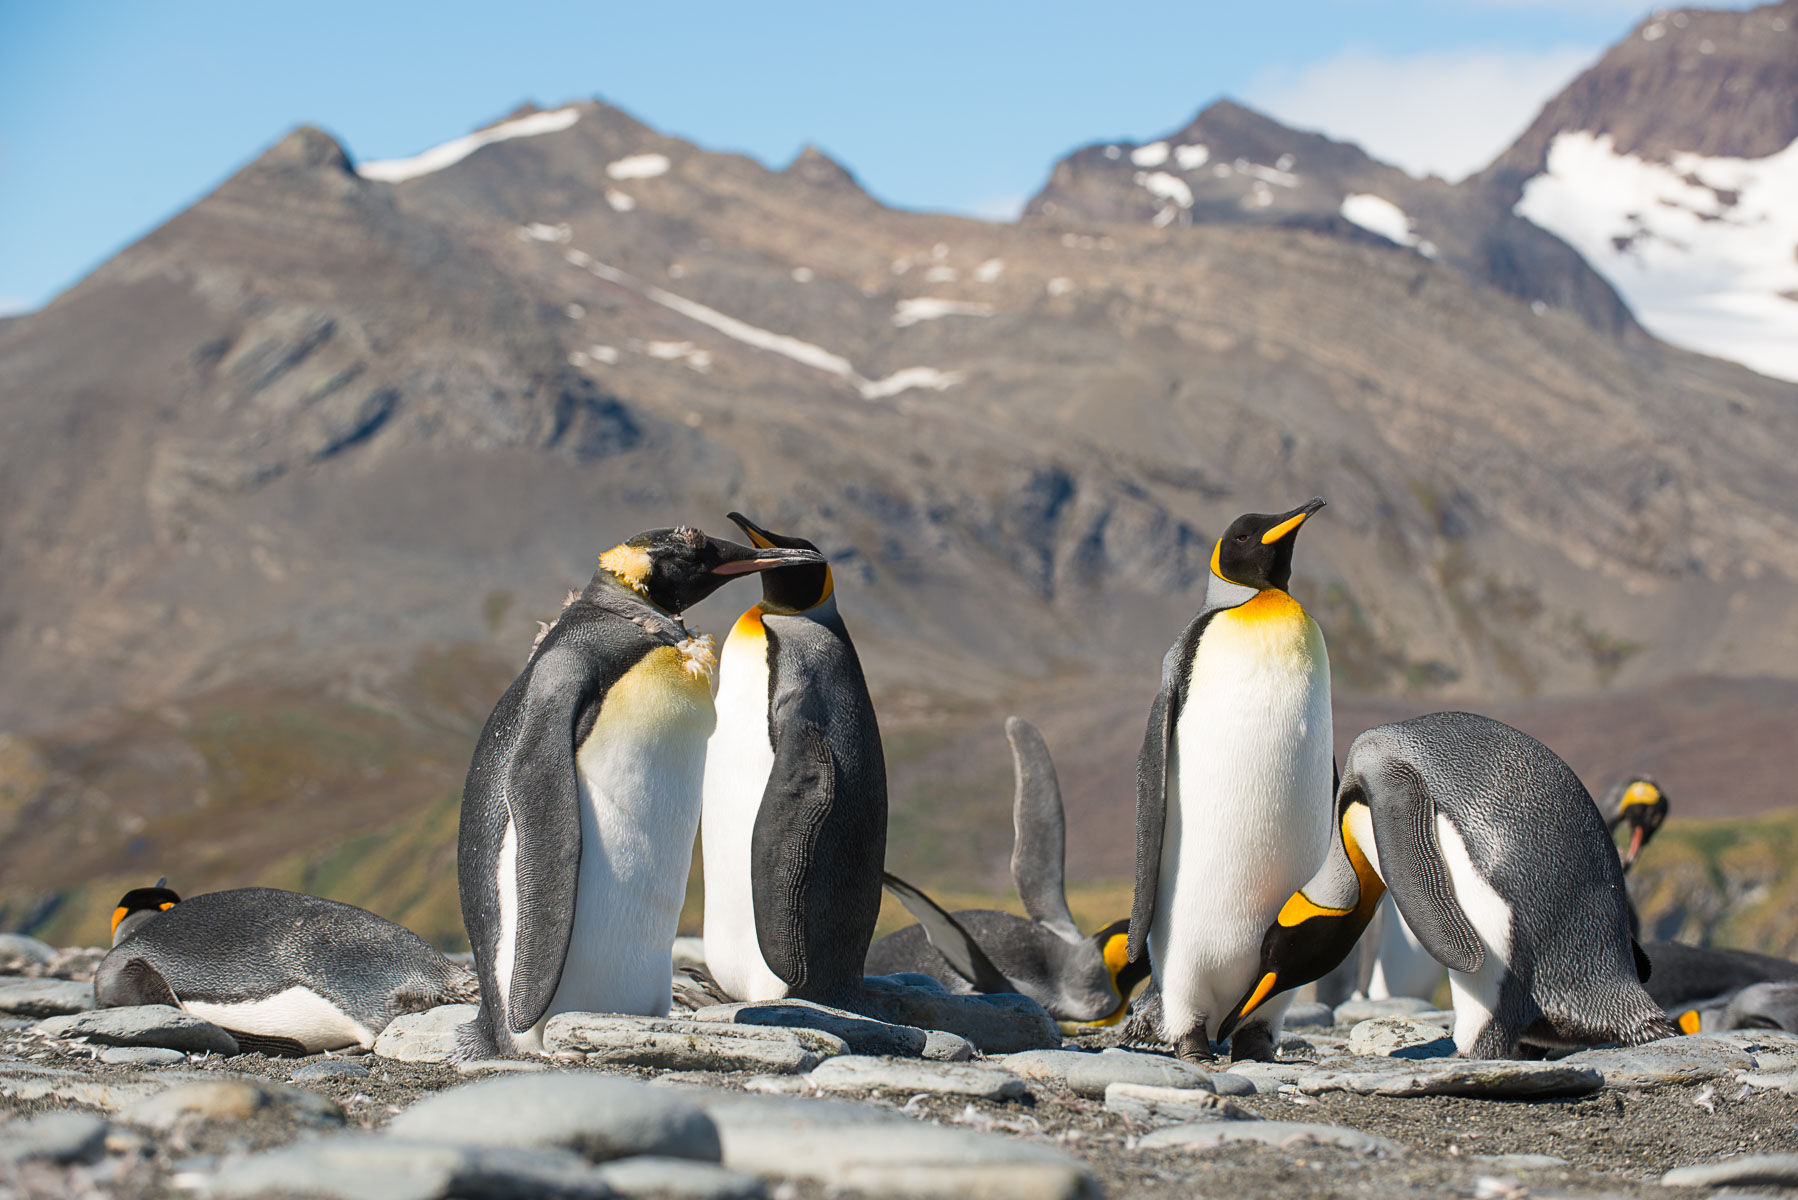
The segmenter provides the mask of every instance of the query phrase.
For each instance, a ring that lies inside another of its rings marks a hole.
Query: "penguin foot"
[[[1199,1029],[1182,1036],[1174,1042],[1174,1051],[1180,1061],[1197,1063],[1215,1061],[1215,1056],[1202,1024]]]
[[[1271,1030],[1267,1025],[1258,1023],[1239,1027],[1231,1037],[1231,1062],[1249,1061],[1272,1062],[1276,1060],[1275,1046]]]

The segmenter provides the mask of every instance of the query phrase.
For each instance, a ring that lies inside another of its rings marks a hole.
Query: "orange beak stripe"
[[[1307,512],[1302,512],[1268,530],[1261,539],[1263,545],[1270,545],[1277,542],[1299,527],[1311,514]]]
[[[1269,972],[1262,977],[1254,991],[1242,1007],[1240,1015],[1246,1017],[1262,1004],[1272,992],[1277,982],[1277,973]]]

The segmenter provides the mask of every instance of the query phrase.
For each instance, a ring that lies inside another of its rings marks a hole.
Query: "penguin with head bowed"
[[[535,646],[522,673],[500,698],[479,738],[465,785],[457,850],[461,905],[481,981],[481,1009],[460,1034],[463,1053],[483,1055],[540,1051],[546,1019],[567,1010],[664,1015],[671,999],[672,952],[699,816],[706,743],[715,723],[710,681],[715,662],[710,639],[692,634],[676,616],[740,574],[823,562],[813,550],[745,547],[681,526],[643,533],[601,555],[596,573]]]
[[[1669,799],[1656,782],[1647,776],[1638,775],[1627,778],[1613,787],[1607,798],[1607,806],[1612,810],[1607,827],[1614,832],[1620,824],[1630,828],[1630,840],[1622,858],[1622,869],[1627,874],[1642,851],[1668,817]]]
[[[762,574],[763,598],[738,619],[720,656],[716,724],[706,752],[701,833],[705,888],[704,940],[707,970],[722,991],[737,1000],[760,1001],[792,997],[848,1007],[857,1006],[865,955],[878,917],[887,820],[886,776],[880,733],[858,655],[837,608],[832,572],[809,540],[772,533],[735,511],[729,515],[759,551],[806,552],[811,559]]]
[[[1128,919],[1118,920],[1089,936],[1081,933],[1068,908],[1065,893],[1065,819],[1058,781],[1046,743],[1035,726],[1014,715],[1005,722],[1015,773],[1013,879],[1028,917],[992,910],[945,911],[920,890],[889,874],[885,884],[919,923],[881,939],[869,949],[867,974],[922,973],[957,991],[1018,992],[1034,999],[1059,1021],[1069,1025],[1111,1025],[1124,1016],[1131,991],[1148,976],[1147,961],[1127,961]]]
[[[1571,769],[1547,747],[1503,723],[1472,714],[1446,711],[1368,730],[1355,739],[1343,767],[1339,803],[1349,860],[1357,848],[1385,884],[1409,927],[1449,971],[1456,1015],[1454,1038],[1461,1055],[1479,1058],[1518,1057],[1522,1048],[1568,1048],[1602,1042],[1636,1045],[1678,1032],[1641,984],[1650,976],[1650,961],[1630,937],[1621,867],[1597,809]],[[1323,937],[1340,936],[1338,958],[1350,945],[1347,925],[1328,930],[1347,890],[1327,889],[1321,905],[1293,897]],[[1363,808],[1371,813],[1371,839],[1354,813]],[[1238,1009],[1249,1015],[1260,995],[1251,992]]]
[[[228,1030],[245,1051],[299,1055],[358,1046],[369,1049],[394,1016],[478,998],[475,976],[402,927],[357,907],[302,894],[267,888],[249,888],[203,894],[184,901],[161,884],[127,892],[114,912],[114,945],[95,971],[95,996],[101,1007],[159,1004],[177,1007]]]
[[[1198,613],[1163,660],[1160,691],[1152,707],[1138,767],[1136,880],[1129,937],[1130,960],[1148,955],[1161,1004],[1161,1037],[1184,1058],[1210,1058],[1212,1041],[1233,1004],[1256,984],[1263,933],[1292,895],[1315,874],[1330,844],[1332,762],[1329,666],[1321,630],[1288,591],[1297,532],[1325,503],[1316,499],[1287,513],[1243,515],[1231,524],[1214,548],[1207,593]],[[1272,1058],[1290,995],[1281,992],[1235,1029],[1230,1048],[1234,1058]]]

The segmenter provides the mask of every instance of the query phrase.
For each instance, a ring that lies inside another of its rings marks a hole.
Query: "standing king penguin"
[[[1233,1003],[1254,985],[1263,933],[1291,895],[1316,873],[1329,847],[1332,806],[1332,735],[1329,667],[1321,630],[1288,592],[1296,532],[1325,502],[1318,498],[1288,513],[1242,515],[1231,524],[1214,549],[1207,593],[1198,613],[1163,661],[1160,691],[1152,708],[1138,767],[1137,868],[1128,947],[1131,962],[1148,953],[1162,1005],[1161,1039],[1185,1059],[1211,1058],[1211,1041]],[[1234,1034],[1232,1057],[1271,1059],[1290,995],[1264,1006]]]
[[[706,742],[716,721],[709,682],[715,663],[710,638],[692,635],[675,616],[739,574],[823,560],[812,550],[746,548],[682,527],[645,532],[603,554],[593,578],[540,639],[523,671],[503,695],[481,734],[465,785],[457,852],[461,906],[481,982],[481,1011],[460,1032],[461,1050],[473,1056],[540,1051],[546,1019],[567,1010],[663,1015],[671,1003],[672,951],[698,822]]]
[[[738,1000],[761,1001],[790,997],[854,1007],[880,906],[887,819],[886,781],[881,738],[859,659],[837,609],[831,571],[809,541],[768,532],[735,511],[729,515],[759,550],[814,551],[811,561],[763,574],[763,599],[739,618],[721,652],[717,724],[707,748],[701,825],[705,887],[704,936],[707,968],[722,990]]]

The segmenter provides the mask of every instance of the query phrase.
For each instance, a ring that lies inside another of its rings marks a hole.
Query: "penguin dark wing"
[[[509,1024],[516,1034],[530,1030],[547,1010],[559,984],[572,933],[582,839],[580,824],[575,742],[588,696],[587,671],[581,666],[577,649],[552,648],[539,657],[515,718],[500,787],[515,839],[517,922],[512,976],[507,985]]]
[[[1137,823],[1136,874],[1127,953],[1129,961],[1136,961],[1145,953],[1148,934],[1154,917],[1167,806],[1167,769],[1178,715],[1183,704],[1183,683],[1199,640],[1216,609],[1201,614],[1188,627],[1180,640],[1164,655],[1160,689],[1151,708],[1137,770]]]
[[[883,883],[918,922],[927,939],[953,970],[981,993],[1013,993],[1017,989],[959,922],[921,891],[890,873],[883,873]]]
[[[1422,776],[1406,761],[1388,759],[1362,772],[1372,814],[1380,873],[1408,926],[1427,950],[1441,964],[1462,974],[1477,971],[1485,961],[1485,946],[1457,900],[1436,834],[1437,807]]]
[[[1014,847],[1010,863],[1015,884],[1028,916],[1069,942],[1082,940],[1079,930],[1068,908],[1065,893],[1065,816],[1057,777],[1046,743],[1035,726],[1013,715],[1005,724],[1013,755],[1015,779],[1014,812]]]
[[[758,945],[768,967],[792,989],[802,988],[808,982],[805,927],[806,895],[818,862],[818,838],[831,811],[836,785],[834,762],[824,734],[815,722],[802,720],[783,732],[752,834],[753,894]]]

